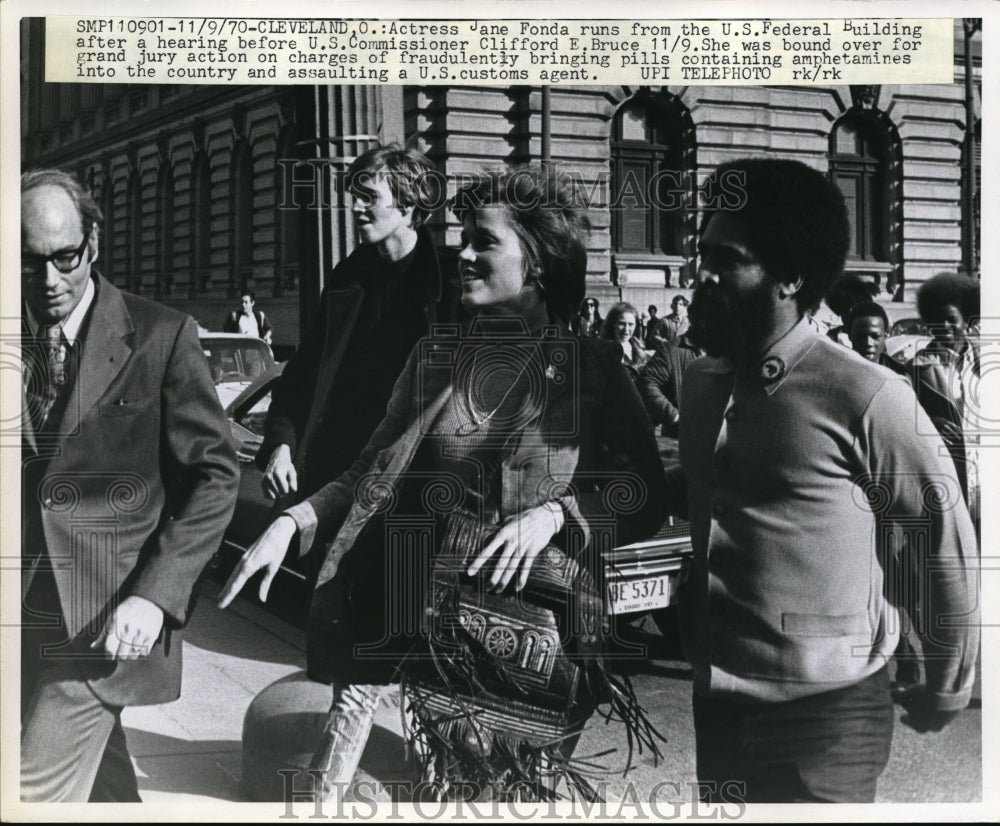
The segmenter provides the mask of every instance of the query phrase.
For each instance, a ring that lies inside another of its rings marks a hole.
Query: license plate
[[[671,601],[672,583],[669,573],[651,577],[612,582],[608,585],[612,613],[617,614],[630,613],[668,607]]]

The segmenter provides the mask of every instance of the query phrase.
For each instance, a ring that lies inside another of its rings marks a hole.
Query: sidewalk
[[[224,612],[215,604],[219,586],[208,581],[185,637],[183,686],[180,700],[162,706],[129,707],[123,714],[129,748],[136,766],[140,792],[143,802],[246,801],[240,789],[241,737],[244,715],[253,698],[271,683],[302,670],[305,660],[305,632],[284,622],[248,601],[238,599]],[[386,734],[400,732],[399,711],[390,701],[380,708],[375,724],[385,731],[369,744],[380,754],[382,764],[393,750]],[[402,762],[402,739],[395,753]]]
[[[257,694],[275,681],[303,671],[305,660],[305,633],[240,597],[225,612],[216,607],[219,585],[207,579],[197,608],[185,634],[183,686],[180,700],[162,706],[128,707],[122,715],[129,747],[137,770],[139,790],[144,803],[178,804],[243,803],[249,801],[241,789],[242,729],[245,712]],[[646,700],[670,742],[659,762],[648,753],[638,754],[627,779],[619,770],[605,777],[610,799],[620,799],[627,781],[647,789],[666,777],[694,781],[694,745],[690,722],[690,705],[686,688],[679,708],[670,691],[647,690]],[[397,688],[384,697],[355,781],[369,781],[367,795],[384,804],[393,800],[385,782],[412,778],[405,756]],[[620,763],[625,752],[624,731],[620,725],[607,726],[596,717],[584,732],[577,749],[577,755],[594,755],[616,746],[620,752],[611,763]]]
[[[149,808],[151,819],[159,819],[176,803],[185,817],[235,819],[248,810],[230,805],[248,802],[240,787],[243,718],[255,695],[276,681],[302,672],[305,661],[305,633],[239,597],[229,609],[221,612],[217,606],[218,585],[208,580],[185,638],[182,698],[165,706],[129,707],[122,716],[144,803],[162,804],[163,809]],[[971,707],[941,733],[920,735],[900,722],[902,710],[897,708],[897,723],[890,762],[879,783],[878,802],[934,802],[946,806],[980,800],[984,796],[982,766],[982,678],[976,684]],[[694,739],[690,703],[689,673],[686,664],[654,656],[648,667],[632,678],[648,712],[667,737],[663,759],[656,764],[649,754],[638,755],[627,781],[619,772],[608,778],[608,800],[623,800],[626,782],[647,791],[668,778],[686,787],[695,782]],[[391,690],[380,708],[356,780],[369,780],[368,789],[375,790],[376,782],[408,778],[397,693]],[[596,754],[612,746],[619,750],[611,764],[621,764],[625,747],[622,726],[607,726],[595,717],[585,730],[576,752],[581,755]],[[256,804],[269,819],[281,817],[285,809],[269,804]],[[371,793],[378,802],[391,803],[389,791],[383,785]],[[295,816],[309,817],[305,807]]]

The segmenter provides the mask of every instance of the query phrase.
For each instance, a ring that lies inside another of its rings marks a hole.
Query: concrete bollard
[[[312,681],[301,671],[286,676],[263,689],[251,702],[244,717],[242,736],[241,790],[248,800],[259,802],[284,801],[292,790],[303,793],[310,788],[311,778],[305,773],[318,743],[332,701],[332,690],[329,685]],[[283,770],[297,770],[297,774],[288,778],[278,773]]]

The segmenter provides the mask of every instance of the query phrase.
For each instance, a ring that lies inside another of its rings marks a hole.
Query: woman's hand
[[[565,519],[561,506],[556,503],[547,503],[528,510],[506,522],[470,565],[467,573],[474,576],[489,559],[499,552],[499,556],[490,580],[496,591],[503,591],[520,568],[516,590],[521,590],[526,584],[530,570],[539,553],[562,527]]]
[[[266,601],[269,588],[284,558],[292,538],[297,530],[297,525],[291,517],[283,515],[274,521],[244,555],[224,587],[219,602],[219,607],[225,609],[242,588],[248,579],[261,569],[267,569],[259,590],[260,601]]]

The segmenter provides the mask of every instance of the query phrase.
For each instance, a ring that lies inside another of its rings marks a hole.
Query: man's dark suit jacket
[[[22,552],[29,570],[36,558],[43,566],[47,550],[71,643],[60,652],[81,655],[90,686],[103,701],[111,705],[152,704],[175,700],[180,693],[181,663],[178,631],[188,620],[197,579],[219,545],[234,508],[239,472],[234,449],[192,318],[119,290],[101,276],[95,276],[97,291],[79,347],[79,367],[61,422],[36,434],[29,421],[23,420]],[[145,597],[164,611],[164,633],[147,658],[115,662],[89,650],[114,607],[130,595]]]
[[[454,321],[458,299],[457,264],[449,250],[441,261],[428,230],[421,226],[411,260],[403,273],[381,259],[375,246],[361,245],[335,267],[322,296],[318,318],[288,363],[274,389],[264,429],[264,439],[256,459],[259,469],[264,470],[273,451],[281,444],[289,445],[298,473],[298,494],[295,499],[303,498],[343,472],[355,460],[383,416],[394,385],[417,341],[431,332],[434,325]]]

